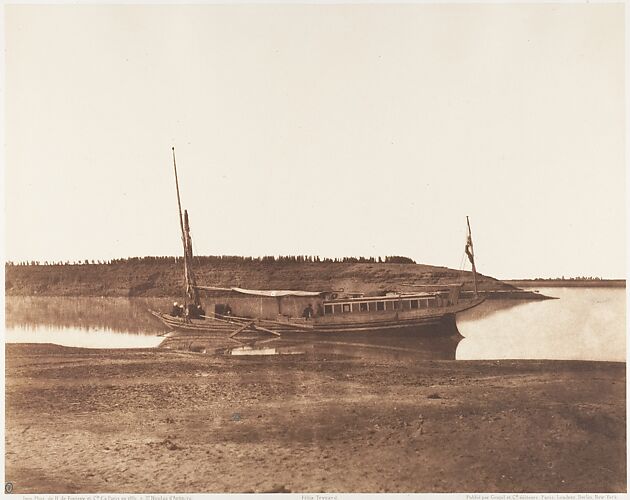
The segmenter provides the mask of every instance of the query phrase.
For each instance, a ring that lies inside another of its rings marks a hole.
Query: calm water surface
[[[625,361],[625,288],[550,288],[539,289],[541,293],[560,298],[546,301],[489,300],[476,308],[457,315],[457,328],[449,331],[430,331],[393,335],[293,336],[240,344],[219,338],[214,353],[234,356],[307,354],[312,353],[336,355],[375,360],[402,359],[407,360],[438,359],[564,359]],[[149,308],[166,310],[172,302],[166,299],[35,297],[6,297],[6,326],[5,337],[7,342],[48,342],[67,346],[109,348],[151,347],[159,345],[168,329],[148,313]]]
[[[157,347],[164,338],[158,336],[166,330],[147,310],[151,307],[159,307],[166,301],[151,299],[102,298],[86,297],[82,298],[66,297],[5,297],[5,342],[52,343],[71,347],[116,348]]]
[[[558,298],[558,300],[531,301],[498,300],[485,302],[478,307],[460,314],[457,318],[458,329],[464,337],[457,349],[457,359],[556,359],[625,361],[626,343],[625,288],[537,288],[542,294]]]

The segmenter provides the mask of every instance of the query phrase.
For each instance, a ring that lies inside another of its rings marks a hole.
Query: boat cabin
[[[324,315],[340,315],[362,313],[385,312],[399,312],[450,306],[458,304],[459,298],[459,286],[453,286],[446,292],[423,293],[407,294],[393,294],[389,293],[382,296],[339,299],[324,301]]]
[[[403,313],[457,305],[459,298],[460,286],[452,286],[446,291],[388,294],[380,296],[358,296],[340,297],[334,292],[316,292],[292,290],[252,290],[233,287],[229,288],[207,287],[199,286],[198,289],[205,291],[204,302],[207,312],[223,316],[233,316],[245,318],[256,318],[273,320],[297,318],[313,318],[380,313]]]
[[[290,290],[252,290],[233,287],[229,288],[207,287],[196,287],[205,292],[203,301],[208,313],[212,312],[222,316],[233,316],[247,318],[256,318],[274,320],[285,318],[314,317],[323,315],[325,298],[331,296],[326,292],[314,292]]]

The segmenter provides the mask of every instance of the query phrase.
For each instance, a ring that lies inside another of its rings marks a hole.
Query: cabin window
[[[343,304],[342,308],[344,313],[347,313],[351,312],[351,304]]]
[[[360,311],[363,312],[368,311],[368,304],[366,303],[360,303]]]
[[[332,305],[325,305],[324,308],[324,314],[332,314],[333,312],[333,310]]]
[[[369,311],[375,311],[376,309],[376,303],[374,302],[370,302],[368,303],[369,305]]]
[[[333,312],[334,314],[338,314],[341,313],[341,305],[339,304],[334,304],[333,307]]]
[[[430,298],[432,299],[427,299],[427,306],[430,307],[436,306],[436,299],[434,298]]]
[[[384,311],[385,309],[385,302],[377,302],[376,305],[377,311]]]
[[[402,301],[402,309],[405,310],[409,310],[410,308],[410,302],[409,300],[406,300]]]
[[[411,309],[418,309],[418,300],[411,300]]]
[[[387,311],[393,310],[394,306],[393,308],[394,303],[392,301],[388,301],[385,303],[385,307]]]
[[[394,311],[395,310],[399,309],[399,301],[394,301],[393,303],[392,301],[393,307]]]

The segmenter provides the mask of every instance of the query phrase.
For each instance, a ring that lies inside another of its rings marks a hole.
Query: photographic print
[[[312,500],[344,493],[567,493],[626,493],[625,97],[624,8],[623,3],[179,4],[5,4],[5,492],[36,499],[37,495],[277,493]]]

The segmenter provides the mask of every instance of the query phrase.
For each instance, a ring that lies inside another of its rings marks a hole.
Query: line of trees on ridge
[[[256,257],[223,255],[221,256],[193,256],[193,264],[252,263],[284,264],[289,263],[374,263],[397,264],[416,264],[413,259],[402,256],[322,258],[315,256],[300,255],[296,256],[268,256]],[[147,256],[145,257],[136,257],[101,260],[55,261],[23,261],[17,262],[7,261],[5,266],[62,266],[95,265],[142,264],[160,264],[169,263],[176,264],[182,262],[184,257],[164,256]]]

